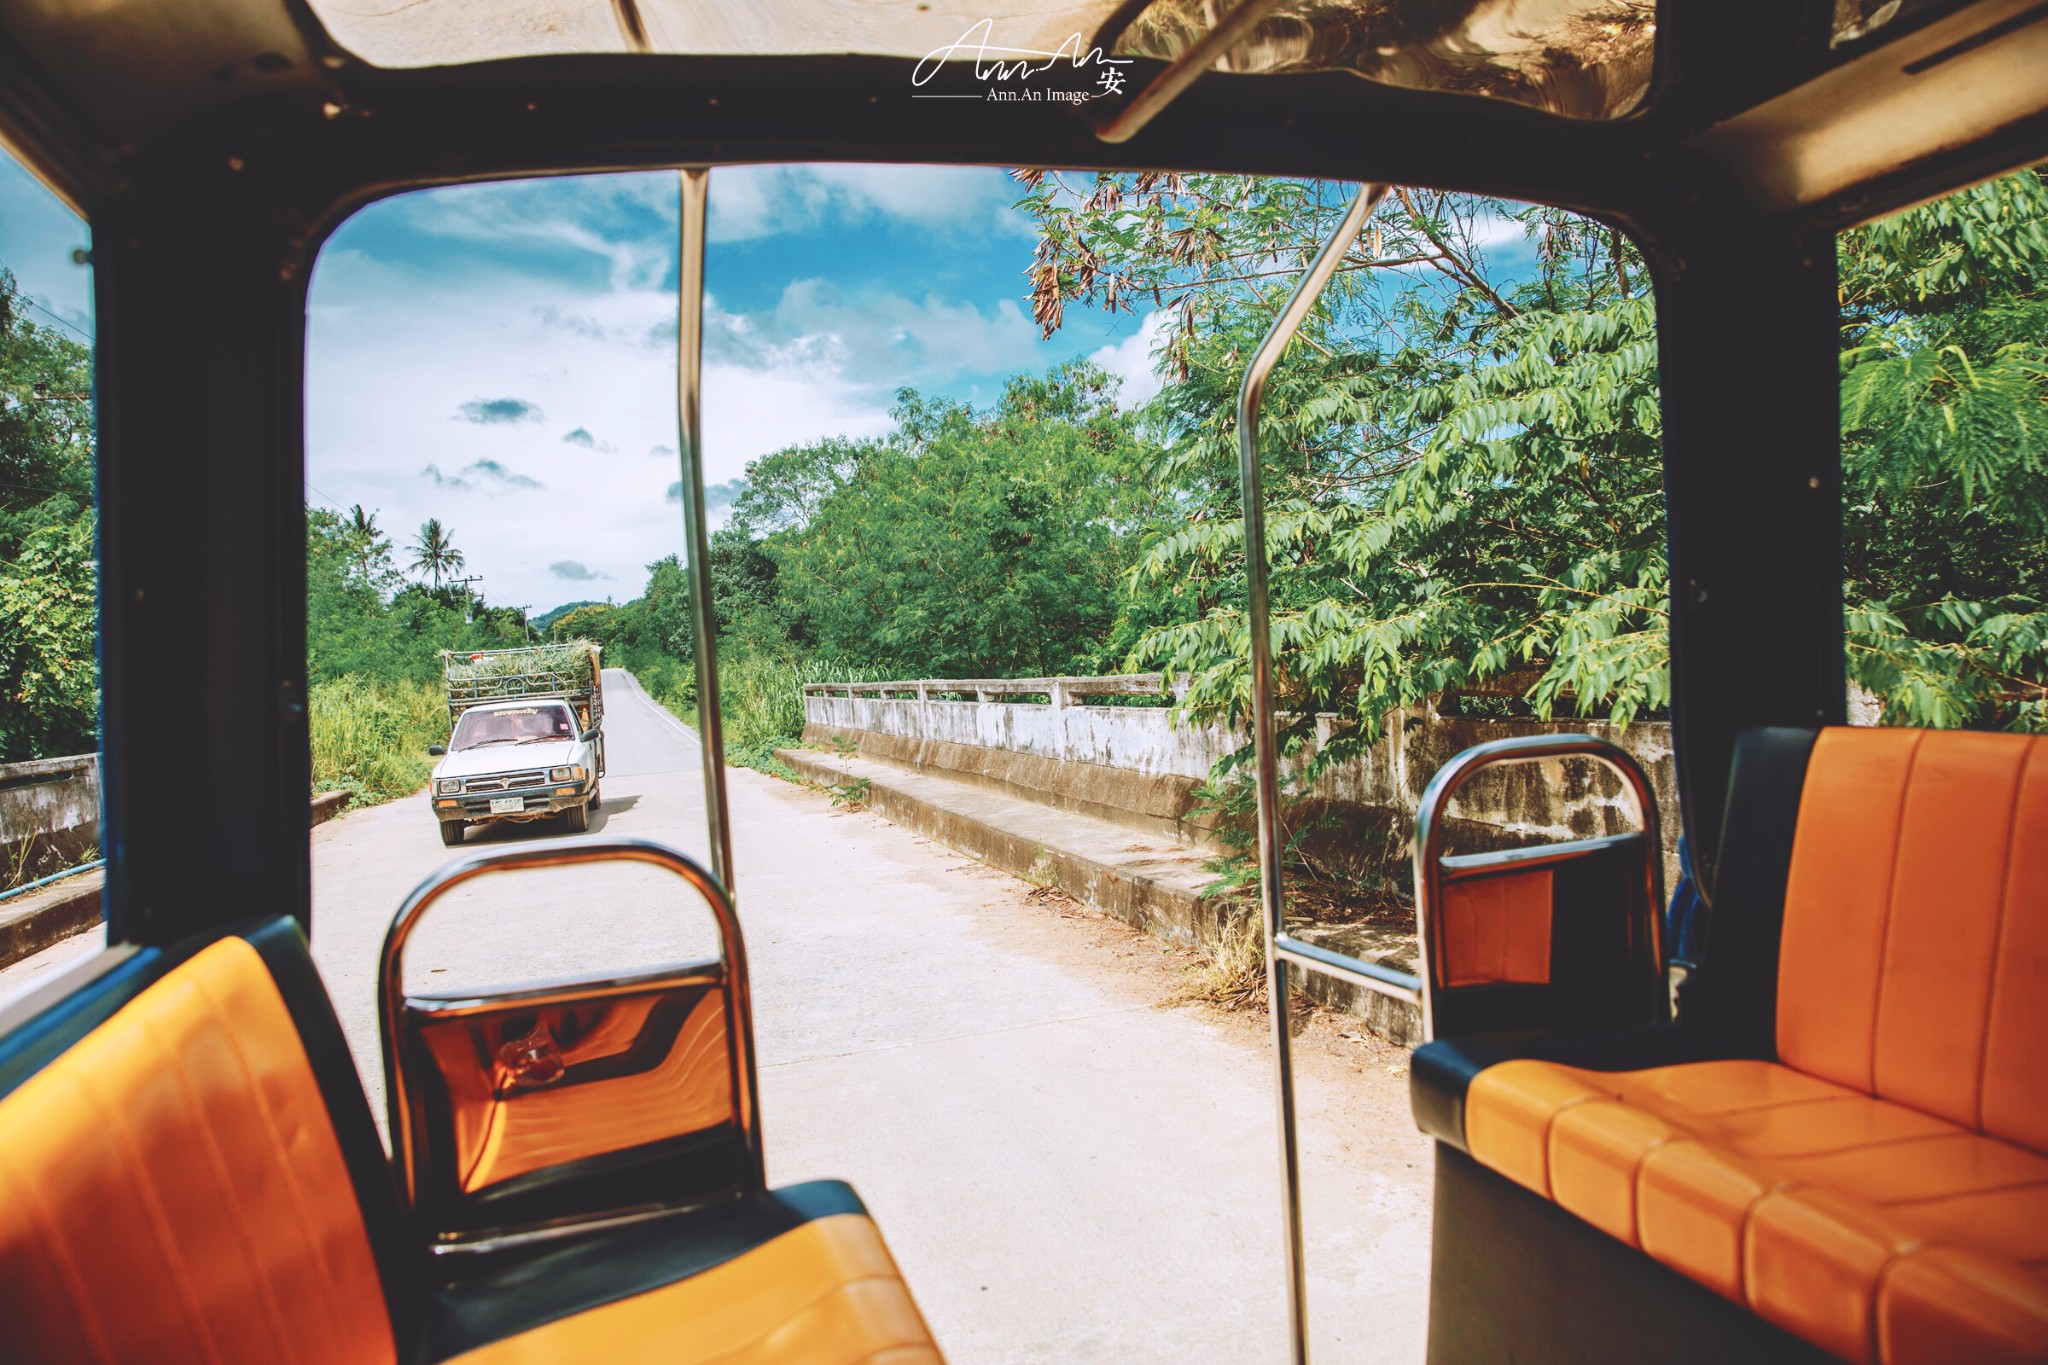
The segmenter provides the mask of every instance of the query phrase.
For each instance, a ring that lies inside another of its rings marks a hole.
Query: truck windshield
[[[463,714],[452,737],[450,748],[456,752],[497,744],[508,744],[574,738],[574,723],[568,708],[560,704],[492,710],[471,710]]]

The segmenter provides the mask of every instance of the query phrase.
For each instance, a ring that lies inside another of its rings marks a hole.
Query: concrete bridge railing
[[[22,882],[75,864],[83,852],[100,844],[100,768],[98,754],[87,754],[0,765],[0,868],[10,873],[20,868]]]
[[[1248,734],[1218,724],[1194,725],[1176,717],[1159,674],[1009,679],[924,679],[806,686],[806,740],[818,745],[854,744],[861,756],[1004,787],[1043,802],[1199,844],[1209,842],[1214,825],[1199,813],[1196,793],[1218,761],[1248,742]],[[1383,861],[1406,840],[1427,781],[1456,753],[1486,740],[1531,733],[1591,733],[1618,743],[1640,762],[1657,790],[1669,875],[1676,876],[1677,803],[1669,723],[1482,719],[1421,707],[1392,712],[1357,756],[1330,768],[1299,798],[1330,832],[1324,842],[1337,852],[1369,845]],[[1582,761],[1555,760],[1497,769],[1467,787],[1451,811],[1454,850],[1467,851],[1619,832],[1636,821],[1620,783],[1604,767]],[[1317,717],[1317,746],[1327,744],[1347,722],[1332,714]],[[1156,699],[1157,705],[1131,704],[1140,696]]]

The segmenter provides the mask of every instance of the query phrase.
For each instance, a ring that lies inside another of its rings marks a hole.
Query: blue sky
[[[637,595],[647,562],[680,547],[675,420],[676,179],[664,173],[530,181],[419,192],[371,205],[338,228],[317,261],[309,302],[307,386],[308,501],[370,508],[400,544],[430,515],[449,524],[490,601],[544,609],[566,600]],[[769,166],[712,173],[706,340],[705,446],[710,482],[737,480],[750,459],[817,436],[882,434],[895,390],[906,385],[984,405],[1010,376],[1091,354],[1124,378],[1127,403],[1152,392],[1146,317],[1073,312],[1052,342],[1040,340],[1023,298],[1033,239],[1006,173],[986,169],[868,166]],[[30,295],[81,332],[90,332],[89,277],[69,256],[88,240],[84,225],[13,162],[0,158],[0,258]]]
[[[28,310],[31,320],[47,326],[59,326],[84,339],[91,333],[90,270],[73,262],[70,253],[91,243],[86,225],[12,158],[0,151],[0,264],[15,275],[19,288],[39,306]]]
[[[543,609],[574,598],[636,595],[648,562],[680,546],[680,506],[667,495],[675,480],[675,300],[678,193],[667,173],[535,181],[419,192],[366,208],[331,237],[315,270],[309,310],[308,474],[313,502],[372,507],[391,530],[408,534],[428,515],[449,523],[490,600]],[[1081,317],[1051,342],[1040,341],[1021,300],[1033,242],[1001,171],[894,167],[776,166],[713,172],[707,269],[705,439],[709,483],[739,479],[749,459],[822,435],[881,435],[895,391],[905,385],[985,404],[1010,375],[1094,353],[1127,376],[1128,399],[1151,391],[1143,317]]]

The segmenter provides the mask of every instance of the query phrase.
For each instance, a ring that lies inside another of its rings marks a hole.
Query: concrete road
[[[848,1178],[872,1207],[941,1343],[954,1362],[1279,1362],[1286,1352],[1273,1108],[1262,1020],[1160,1004],[1179,979],[1181,960],[1152,940],[863,813],[835,812],[824,797],[748,771],[732,771],[737,893],[752,965],[770,1182]],[[1428,1149],[1407,1118],[1404,1054],[1343,1035],[1325,1020],[1299,1047],[1313,1329],[1317,1361],[1408,1361],[1422,1358],[1428,1249]],[[542,872],[490,880],[433,914],[416,936],[407,977],[440,988],[645,965],[706,952],[709,925],[660,874],[638,870],[604,876]],[[314,831],[314,949],[381,1112],[373,999],[375,954],[386,922],[405,892],[447,858],[422,797],[347,815]],[[623,675],[608,672],[606,808],[592,830],[651,836],[701,856],[706,844],[697,742]],[[535,826],[473,833],[472,840],[565,838],[556,828]]]

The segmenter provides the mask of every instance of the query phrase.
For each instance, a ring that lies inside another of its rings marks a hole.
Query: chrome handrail
[[[766,1188],[751,1014],[751,992],[742,930],[732,902],[719,881],[684,854],[649,840],[612,836],[568,842],[489,849],[449,863],[422,881],[403,901],[384,938],[379,962],[379,1021],[393,1154],[409,1204],[414,1201],[414,1136],[406,1093],[403,1053],[397,1042],[397,1024],[407,1000],[403,985],[403,952],[411,935],[428,908],[454,888],[491,873],[607,862],[637,862],[670,871],[691,886],[709,906],[720,933],[722,962],[721,981],[734,1053],[735,1111],[755,1188]],[[552,995],[567,983],[547,983],[527,989]],[[600,977],[588,985],[604,991],[620,982]]]
[[[1663,961],[1661,916],[1653,911],[1663,906],[1661,832],[1654,788],[1633,756],[1613,742],[1586,734],[1519,735],[1487,742],[1463,751],[1437,771],[1425,789],[1419,804],[1413,846],[1418,945],[1423,963],[1421,999],[1425,1040],[1435,1038],[1435,979],[1429,921],[1443,889],[1445,824],[1450,802],[1470,779],[1491,765],[1559,758],[1576,758],[1600,762],[1620,774],[1636,801],[1642,832],[1621,838],[1643,840],[1650,938],[1659,963]],[[1494,858],[1502,864],[1522,863],[1551,849],[1514,850]]]
[[[698,694],[698,729],[713,873],[722,887],[733,887],[732,842],[723,757],[722,724],[716,654],[716,627],[708,545],[701,422],[703,305],[709,169],[680,168],[678,410],[682,501],[686,547],[686,569],[691,589],[691,629]]]
[[[1237,414],[1251,673],[1260,882],[1275,1064],[1286,1226],[1283,1243],[1288,1280],[1291,1357],[1298,1365],[1308,1359],[1299,1158],[1296,1137],[1288,1002],[1290,962],[1312,970],[1334,971],[1334,964],[1285,934],[1278,827],[1278,759],[1275,729],[1265,530],[1257,422],[1267,380],[1389,185],[1362,183],[1345,216],[1296,285],[1249,364],[1240,389]],[[1219,33],[1251,6],[1243,5],[1215,31]],[[1368,966],[1353,959],[1340,959],[1347,966],[1337,974]]]
[[[1422,978],[1416,974],[1403,972],[1329,949],[1283,933],[1274,939],[1274,953],[1284,959],[1404,1002],[1420,1006]]]

